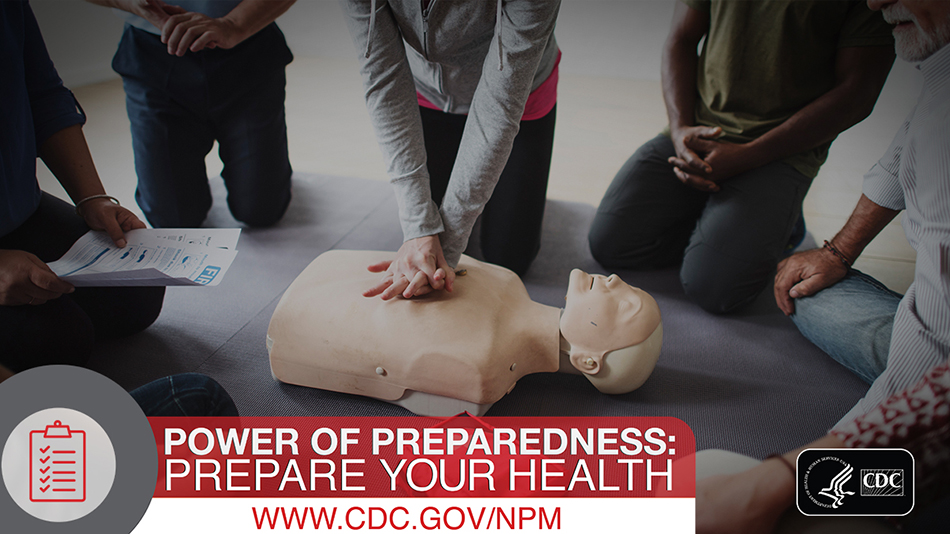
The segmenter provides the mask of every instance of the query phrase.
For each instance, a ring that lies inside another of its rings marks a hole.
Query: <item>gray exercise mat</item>
[[[804,339],[773,303],[770,290],[741,315],[711,316],[685,299],[675,270],[652,272],[617,272],[624,280],[653,294],[665,320],[663,350],[654,374],[640,390],[620,396],[602,395],[581,376],[554,374],[527,376],[487,414],[498,416],[673,416],[691,425],[699,448],[723,448],[758,457],[800,445],[819,437],[865,393],[867,386]],[[371,399],[277,383],[271,376],[264,341],[271,314],[287,285],[319,254],[332,248],[396,250],[402,241],[396,206],[389,184],[350,178],[294,175],[294,200],[284,220],[272,229],[243,231],[235,264],[217,288],[170,288],[161,318],[149,330],[132,338],[99,345],[90,366],[130,388],[167,374],[194,370],[214,377],[230,392],[243,415],[283,416],[412,415],[401,408]],[[595,208],[579,203],[548,201],[541,250],[524,281],[534,301],[561,307],[572,267],[607,274],[591,257],[585,239]],[[215,204],[208,226],[235,226],[227,211],[220,179],[214,182]],[[477,230],[467,253],[478,257]]]

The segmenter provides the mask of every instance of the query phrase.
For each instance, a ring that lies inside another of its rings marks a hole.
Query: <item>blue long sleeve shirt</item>
[[[36,160],[39,147],[53,134],[69,126],[85,123],[85,118],[71,92],[64,86],[51,61],[35,18],[28,2],[24,1],[0,1],[0,236],[6,235],[21,225],[37,209],[41,194],[36,178]]]

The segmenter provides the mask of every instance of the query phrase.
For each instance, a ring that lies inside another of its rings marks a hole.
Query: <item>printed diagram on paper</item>
[[[236,248],[241,229],[140,229],[126,232],[127,246],[119,249],[105,232],[90,231],[77,241],[62,258],[48,265],[61,278],[76,286],[172,286],[217,285],[227,271],[237,253]]]
[[[86,474],[85,431],[73,429],[57,420],[51,425],[46,426],[44,430],[30,431],[30,500],[36,502],[85,502]]]

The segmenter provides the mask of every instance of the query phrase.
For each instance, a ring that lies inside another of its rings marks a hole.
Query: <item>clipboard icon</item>
[[[72,429],[57,419],[52,425],[48,425],[42,430],[31,430],[29,447],[30,457],[30,501],[35,502],[83,502],[86,498],[86,431]]]

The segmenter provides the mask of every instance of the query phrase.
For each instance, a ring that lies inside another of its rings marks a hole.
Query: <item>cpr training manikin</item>
[[[564,310],[532,302],[520,278],[510,270],[463,256],[457,268],[467,274],[456,278],[453,291],[435,291],[422,297],[387,299],[362,297],[362,292],[376,283],[379,275],[366,270],[366,266],[394,258],[392,252],[334,250],[317,257],[286,290],[272,317],[266,339],[273,377],[286,383],[372,397],[397,404],[419,415],[445,417],[466,411],[480,416],[514,387],[519,378],[532,373],[564,371],[583,374],[599,391],[610,394],[626,393],[640,387],[650,375],[659,356],[662,340],[662,322],[657,304],[650,295],[623,282],[618,276],[591,275],[576,269],[571,272]]]

